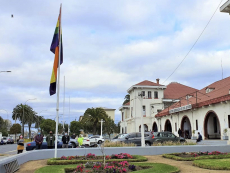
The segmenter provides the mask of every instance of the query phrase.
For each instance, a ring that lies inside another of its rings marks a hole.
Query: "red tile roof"
[[[167,99],[177,99],[190,93],[197,91],[197,89],[190,87],[181,84],[176,82],[171,82],[173,83],[170,83],[164,91],[164,98]]]
[[[164,86],[147,80],[145,80],[135,85],[149,86]]]
[[[229,89],[230,91],[230,77],[227,77],[227,78],[217,81],[198,91],[196,91],[193,93],[193,97],[189,98],[188,101],[185,98],[185,97],[181,99],[182,100],[178,102],[165,109],[156,115],[156,117],[160,117],[162,116],[169,115],[169,110],[179,107],[184,106],[188,104],[192,104],[192,108],[198,108],[203,106],[207,106],[211,104],[220,103],[220,102],[230,100]],[[209,92],[210,93],[206,93],[206,89],[208,88],[213,89],[214,87],[214,90]]]
[[[130,104],[130,102],[127,103],[123,105],[125,105],[129,106]]]

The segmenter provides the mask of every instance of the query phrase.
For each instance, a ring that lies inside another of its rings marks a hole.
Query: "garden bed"
[[[223,153],[216,151],[212,151],[214,152],[186,152],[180,153],[164,154],[162,155],[163,157],[179,161],[191,161],[195,160],[210,159],[219,159],[230,158],[230,154],[228,153]]]
[[[50,165],[62,165],[75,164],[86,163],[89,161],[98,162],[102,162],[103,160],[103,156],[96,156],[93,154],[90,153],[85,156],[69,156],[67,157],[63,156],[60,158],[54,158],[47,160],[47,164]],[[109,156],[108,155],[106,156],[105,157],[106,162],[121,161],[126,161],[124,160],[131,162],[140,162],[147,161],[147,158],[143,156],[135,155],[130,155],[126,153],[119,153],[121,154],[117,154]]]
[[[205,159],[203,160],[196,160],[193,162],[193,166],[196,166],[202,168],[214,170],[230,170],[230,159]]]

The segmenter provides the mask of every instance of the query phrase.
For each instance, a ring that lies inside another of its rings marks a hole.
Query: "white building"
[[[130,95],[130,102],[124,105],[119,108],[122,117],[120,127],[120,133],[127,133],[140,131],[141,124],[140,119],[141,121],[141,113],[143,117],[144,130],[147,131],[151,130],[158,131],[158,127],[160,131],[162,127],[155,122],[159,121],[154,116],[180,99],[177,99],[189,93],[191,93],[198,90],[175,82],[171,83],[167,86],[159,84],[159,79],[156,79],[156,83],[146,80],[130,87],[127,91]],[[140,93],[142,94],[142,99],[137,95]]]
[[[213,83],[209,85],[198,91],[193,92],[188,95],[181,98],[180,101],[172,105],[167,109],[164,110],[156,115],[156,123],[157,127],[161,126],[163,130],[171,131],[176,134],[177,134],[179,127],[183,132],[183,137],[187,133],[188,137],[197,136],[197,132],[200,132],[204,139],[219,139],[224,136],[227,136],[226,132],[230,127],[230,77],[221,80]],[[194,130],[195,134],[191,134]]]

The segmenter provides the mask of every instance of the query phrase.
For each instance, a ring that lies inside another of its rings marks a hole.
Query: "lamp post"
[[[12,72],[10,71],[0,71],[0,73],[5,72]]]
[[[40,127],[40,121],[38,117],[38,131]],[[48,110],[43,110],[39,112],[39,118],[40,116],[41,112],[46,111]]]
[[[100,122],[101,122],[101,138],[102,136],[102,126],[103,122],[105,122],[102,118]]]
[[[141,107],[140,111],[141,109],[141,115],[140,113],[141,119],[141,146],[144,147],[145,147],[144,132],[143,117],[142,105],[143,99],[143,95],[141,91],[140,94],[139,92],[137,98],[138,98],[140,102]]]
[[[36,100],[36,98],[32,99],[30,99],[26,100],[25,104],[23,106],[23,111],[22,124],[22,129],[23,127],[22,131],[22,135],[24,138],[24,108],[26,104],[27,101],[32,100]]]
[[[230,1],[229,0],[223,4],[220,8],[220,12],[229,13],[230,16]],[[228,140],[227,144],[230,145],[230,130],[228,127]]]
[[[7,119],[9,119],[8,114],[8,112],[4,109],[0,109],[1,110],[2,110],[6,111],[7,115]]]

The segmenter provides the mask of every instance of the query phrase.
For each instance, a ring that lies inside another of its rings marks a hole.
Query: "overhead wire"
[[[168,80],[175,72],[187,57],[194,47],[204,32],[214,16],[219,7],[223,0],[221,0],[214,12],[206,25],[198,37],[194,43],[185,56],[179,64],[173,71],[166,79],[162,84]]]

